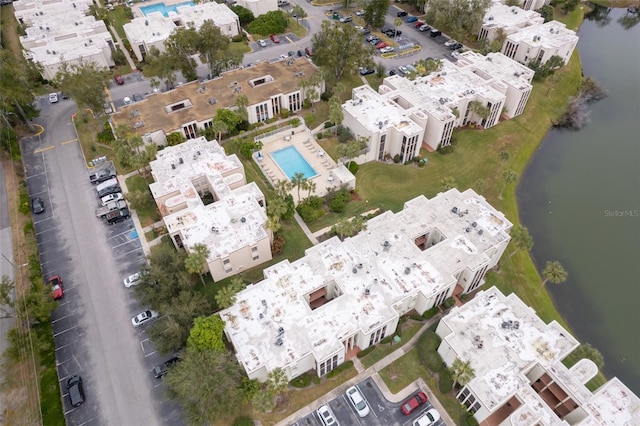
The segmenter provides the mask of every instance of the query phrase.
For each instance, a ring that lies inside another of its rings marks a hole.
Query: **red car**
[[[120,75],[116,75],[114,78],[115,81],[117,85],[122,85],[124,84],[124,80],[122,76]]]
[[[274,34],[271,34],[270,37],[271,41],[275,43],[279,43],[280,41],[278,37]]]
[[[416,29],[417,28],[418,28],[425,24],[426,23],[420,20],[419,20],[417,21],[416,21],[414,25]]]
[[[385,42],[381,42],[376,45],[377,50],[378,49],[381,49],[388,46],[389,45]]]
[[[414,395],[404,402],[401,407],[401,410],[404,415],[409,415],[421,406],[427,402],[428,398],[424,392],[419,392]]]
[[[55,300],[62,299],[64,296],[63,282],[60,276],[51,276],[53,277],[49,278],[48,283],[52,288],[52,298]]]

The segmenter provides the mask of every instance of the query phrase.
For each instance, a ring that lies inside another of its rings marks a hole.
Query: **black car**
[[[463,45],[461,43],[457,42],[447,47],[451,50],[457,50],[463,47]]]
[[[294,51],[289,51],[288,54],[289,57],[293,57],[296,56],[296,52]]]
[[[297,56],[300,57],[301,57],[305,56],[305,52],[302,50],[298,50],[297,52]]]
[[[162,364],[156,365],[153,369],[153,373],[155,378],[160,378],[167,374],[168,370],[176,363],[180,360],[180,358],[176,356],[168,360]]]
[[[365,35],[370,34],[371,31],[367,28],[363,28],[361,31],[363,35],[364,34]]]
[[[436,37],[440,36],[442,34],[440,30],[434,29],[433,28],[430,32],[430,36],[435,38]]]
[[[359,69],[359,74],[363,76],[366,75],[372,74],[375,72],[375,68],[361,67]]]
[[[398,12],[397,13],[397,17],[404,17],[408,15],[408,12],[404,11],[400,11]]]
[[[136,102],[142,101],[144,99],[142,95],[138,93],[135,93],[131,96],[133,97],[133,101]]]
[[[396,75],[396,71],[394,69],[390,69],[392,70],[389,70],[388,75],[391,76]]]
[[[376,37],[376,38],[371,39],[369,42],[371,45],[375,46],[381,42],[381,39],[380,39]]]
[[[45,211],[45,207],[44,203],[42,199],[38,197],[33,197],[31,200],[31,204],[32,212],[35,214],[40,214],[44,212]]]
[[[122,191],[119,185],[115,185],[107,188],[105,188],[98,192],[98,197],[101,198],[108,195],[117,193]]]
[[[83,391],[82,380],[80,376],[74,375],[69,378],[67,382],[67,388],[71,403],[73,407],[77,407],[85,402],[85,396]]]

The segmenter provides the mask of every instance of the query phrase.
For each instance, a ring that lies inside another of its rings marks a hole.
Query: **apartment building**
[[[13,3],[16,18],[19,23],[26,26],[25,35],[19,37],[26,58],[42,66],[42,78],[49,80],[53,80],[63,63],[78,64],[82,62],[91,62],[100,68],[107,68],[115,65],[112,56],[114,41],[104,22],[95,20],[89,13],[90,1],[54,0],[50,1],[36,0],[18,0]]]
[[[204,244],[210,249],[206,264],[215,282],[270,260],[272,235],[266,228],[266,210],[265,197],[254,182],[247,184],[243,166],[235,154],[227,156],[223,148],[215,141],[207,141],[203,136],[159,151],[156,159],[149,164],[154,181],[149,187],[174,245],[189,251],[197,244]]]
[[[271,63],[265,62],[252,66],[223,73],[220,77],[203,82],[194,81],[177,87],[166,92],[151,94],[142,101],[123,107],[117,112],[111,115],[112,126],[124,125],[141,136],[146,143],[155,143],[163,146],[166,142],[166,134],[178,132],[188,139],[196,138],[199,131],[211,126],[217,110],[221,108],[236,109],[236,102],[238,95],[245,95],[248,99],[246,110],[249,123],[261,122],[276,117],[283,108],[293,112],[301,110],[306,93],[311,88],[299,88],[301,79],[307,79],[319,71],[307,58],[288,59]],[[324,80],[314,87],[318,94],[324,92]]]
[[[404,162],[412,158],[402,149],[406,146],[412,149],[416,146],[405,144],[412,136],[418,135],[418,151],[420,145],[432,151],[449,145],[454,128],[471,124],[485,128],[498,124],[500,117],[513,118],[523,112],[531,92],[533,73],[530,69],[498,53],[491,53],[485,56],[470,52],[462,53],[455,64],[444,60],[441,70],[413,80],[397,75],[385,78],[377,93],[365,86],[353,90],[352,99],[343,104],[344,119],[343,124],[351,129],[357,137],[366,137],[370,142],[369,151],[355,160],[361,162],[384,159],[385,155],[400,153]],[[417,156],[417,150],[408,152]]]
[[[145,5],[137,8],[137,16],[131,22],[124,24],[123,28],[126,36],[138,61],[142,61],[153,46],[161,52],[166,52],[164,42],[177,28],[192,25],[198,30],[205,21],[212,21],[220,30],[222,34],[231,38],[240,34],[241,30],[238,17],[228,6],[214,2],[208,2],[193,5],[180,4],[175,7],[176,12],[164,13],[160,11],[145,12]]]
[[[535,312],[513,293],[506,296],[495,287],[477,293],[473,299],[462,306],[453,308],[438,324],[436,332],[442,339],[438,351],[446,365],[451,366],[456,359],[470,362],[475,374],[457,393],[457,398],[483,426],[523,424],[545,426],[628,426],[640,424],[640,399],[615,377],[592,393],[585,385],[599,372],[597,366],[589,359],[582,359],[568,369],[561,361],[580,344],[568,331],[555,321],[547,324],[538,317]]]
[[[519,31],[507,36],[501,51],[504,55],[521,63],[527,64],[533,61],[540,61],[540,63],[545,63],[553,56],[558,56],[567,64],[578,42],[579,38],[574,31],[567,29],[564,23],[556,21],[551,21],[541,25],[537,25],[524,28]]]
[[[251,11],[255,17],[257,17],[268,12],[278,10],[278,0],[235,0],[234,3],[247,9]]]
[[[494,2],[485,13],[482,26],[478,35],[478,40],[486,40],[490,42],[494,41],[501,33],[505,36],[515,33],[529,26],[540,25],[544,23],[544,19],[539,13],[532,10],[525,10],[516,6],[508,6],[502,3]]]
[[[526,10],[533,10],[533,11],[537,10],[550,3],[550,0],[520,0],[518,6],[523,9]]]
[[[420,196],[407,202],[399,213],[388,211],[368,221],[367,228],[355,236],[341,241],[334,237],[306,250],[304,257],[294,261],[285,260],[264,270],[264,279],[237,293],[235,305],[220,312],[225,324],[225,334],[235,348],[236,356],[250,378],[265,381],[269,372],[281,367],[290,380],[311,370],[319,376],[323,376],[364,349],[395,333],[399,317],[413,310],[420,314],[455,294],[471,292],[483,284],[486,271],[496,265],[510,240],[509,234],[512,224],[471,188],[463,192],[452,189],[430,199]]]

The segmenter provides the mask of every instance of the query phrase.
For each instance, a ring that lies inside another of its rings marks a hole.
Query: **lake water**
[[[590,343],[602,353],[605,359],[604,371],[607,377],[617,376],[636,393],[640,395],[640,229],[640,25],[625,29],[624,24],[632,22],[625,9],[613,9],[599,22],[585,20],[579,33],[580,39],[578,46],[585,76],[592,77],[610,93],[608,97],[592,105],[590,123],[577,132],[558,130],[550,131],[524,174],[517,192],[522,222],[528,227],[534,240],[533,257],[540,271],[547,260],[559,260],[568,272],[568,280],[561,285],[547,284],[557,307],[580,341]]]

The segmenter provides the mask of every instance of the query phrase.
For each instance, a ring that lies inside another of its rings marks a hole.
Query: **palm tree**
[[[241,278],[235,277],[231,279],[229,284],[221,288],[215,296],[216,303],[217,303],[219,308],[225,309],[231,306],[235,303],[237,293],[244,289],[245,285]]]
[[[505,170],[503,173],[503,178],[504,184],[498,198],[502,200],[502,196],[503,192],[507,185],[517,180],[518,176],[516,172],[512,170]]]
[[[286,198],[286,197],[294,186],[292,182],[285,180],[277,180],[274,184],[274,188],[278,197],[282,198],[282,199]]]
[[[317,186],[315,182],[307,180],[306,187],[306,188],[308,191],[308,197],[310,197],[312,193],[315,193]]]
[[[283,197],[276,197],[269,202],[267,206],[267,212],[268,216],[280,218],[286,214],[288,209],[287,203]]]
[[[281,229],[282,225],[280,221],[280,216],[268,216],[266,221],[265,223],[265,227],[273,233],[271,234],[275,234]]]
[[[441,188],[442,191],[446,191],[450,189],[455,188],[457,184],[455,178],[451,177],[452,176],[449,176],[442,178],[440,182]]]
[[[395,29],[394,39],[397,38],[397,32],[399,27],[403,24],[403,20],[399,17],[396,17],[393,22]]]
[[[555,284],[560,284],[567,280],[568,274],[561,264],[557,261],[548,261],[545,266],[542,272],[543,280],[541,285],[538,290],[538,292],[544,287],[546,283],[550,281]]]
[[[197,244],[190,248],[190,252],[185,261],[185,268],[190,274],[199,274],[203,287],[205,284],[203,275],[207,268],[207,259],[210,253],[209,249],[206,245],[202,244]]]
[[[510,232],[515,248],[509,256],[508,259],[509,259],[519,251],[523,250],[530,251],[533,245],[533,240],[528,230],[525,226],[521,225],[515,225]]]
[[[496,172],[496,177],[497,177],[503,167],[509,162],[510,158],[510,156],[508,152],[504,150],[501,150],[498,154],[499,159],[501,165]]]
[[[237,115],[243,119],[243,120],[247,120],[248,119],[247,108],[249,104],[249,101],[247,96],[243,94],[241,94],[237,96],[235,101],[235,105],[237,109]]]
[[[216,134],[218,135],[217,140],[220,144],[222,135],[228,133],[229,129],[225,122],[219,119],[214,119],[211,124],[211,131]]]
[[[454,381],[454,390],[457,384],[464,386],[470,382],[475,376],[475,372],[471,364],[470,360],[464,361],[456,357],[450,369],[451,375]]]
[[[295,187],[297,188],[298,201],[299,203],[301,199],[300,194],[300,190],[304,184],[302,183],[307,180],[304,178],[304,174],[300,172],[296,172],[291,180],[291,184]]]
[[[283,396],[287,389],[289,380],[285,372],[282,368],[278,367],[268,373],[267,380],[267,389],[275,395],[277,399]]]

